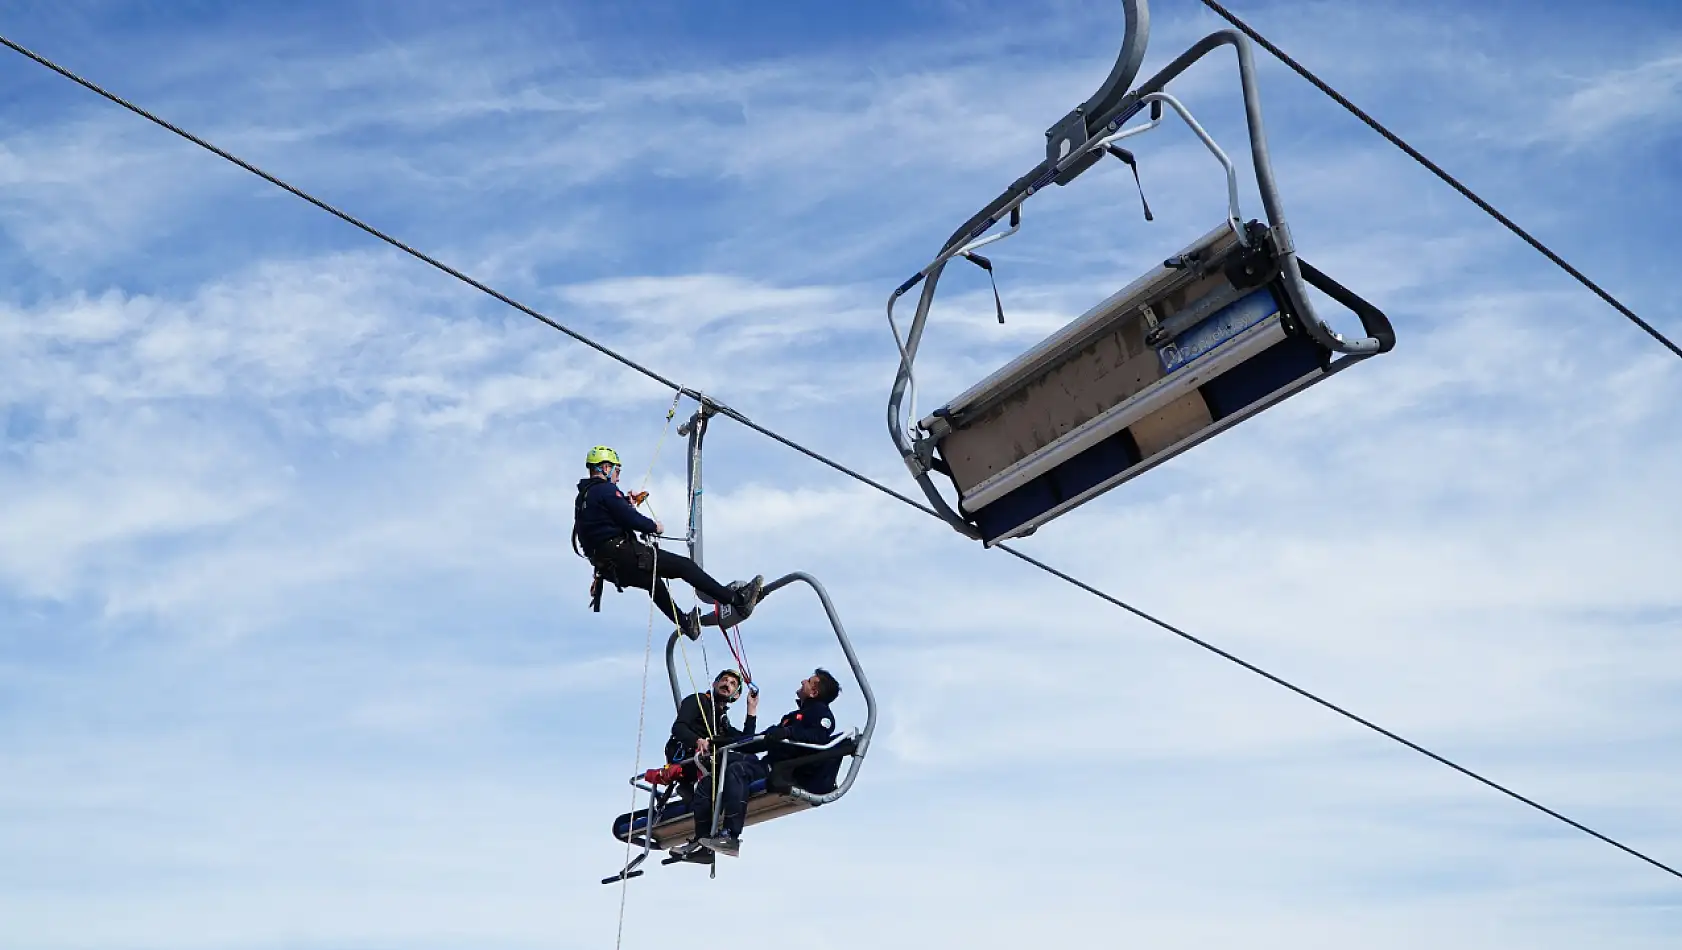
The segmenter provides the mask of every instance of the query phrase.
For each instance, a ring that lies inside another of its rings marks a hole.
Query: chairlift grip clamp
[[[1288,222],[1282,219],[1271,226],[1271,233],[1278,256],[1294,255],[1296,250]]]
[[[914,477],[920,477],[933,469],[933,454],[934,450],[932,438],[920,438],[913,441],[912,451],[903,456],[909,470]]]
[[[703,423],[715,415],[723,415],[750,426],[750,421],[745,415],[723,403],[703,393],[685,388],[681,391],[697,401],[698,407],[695,413],[677,428],[677,435],[688,436],[698,420]]]

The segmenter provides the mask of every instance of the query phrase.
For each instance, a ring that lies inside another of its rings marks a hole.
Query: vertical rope
[[[634,761],[633,776],[641,769],[640,758],[645,719],[648,671],[651,658],[654,603],[651,598],[649,616],[645,638],[645,651]],[[621,876],[621,895],[616,936],[616,950],[621,947],[625,912],[628,895],[628,876]],[[631,801],[628,813],[632,815],[631,826],[634,826],[634,813],[636,809],[637,789],[633,786]],[[644,836],[652,834],[653,815],[652,808],[645,820]],[[629,866],[631,851],[631,834],[627,833],[626,838],[625,867]]]
[[[646,720],[646,704],[648,673],[651,661],[655,605],[653,597],[653,585],[658,583],[657,567],[660,547],[657,542],[651,545],[654,553],[648,619],[645,635],[645,650],[639,701],[639,710],[632,776],[641,772],[641,749]],[[681,392],[675,395],[643,480],[641,488],[646,501],[646,490],[660,452],[666,439],[681,396]],[[621,947],[625,912],[628,896],[628,876],[621,876],[621,895],[616,936],[616,950]],[[626,833],[625,867],[629,867],[632,835]],[[633,786],[628,813],[634,816],[638,790]],[[652,809],[645,820],[645,835],[652,835],[653,816]]]

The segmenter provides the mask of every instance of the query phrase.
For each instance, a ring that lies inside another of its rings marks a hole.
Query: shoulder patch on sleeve
[[[820,720],[822,727],[829,729],[833,727],[833,724],[830,718],[825,717]]]

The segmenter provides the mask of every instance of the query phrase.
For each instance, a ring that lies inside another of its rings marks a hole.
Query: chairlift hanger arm
[[[1068,154],[1083,146],[1091,139],[1093,126],[1088,124],[1088,116],[1104,116],[1128,91],[1141,68],[1149,37],[1149,13],[1147,0],[1124,0],[1125,34],[1116,61],[1110,73],[1091,97],[1045,132],[1048,139],[1048,160],[1056,161],[1060,153]],[[1066,136],[1080,134],[1080,142],[1069,141],[1067,153],[1059,141],[1060,133]]]
[[[1116,62],[1109,74],[1093,95],[1045,132],[1048,141],[1046,158],[1007,188],[1005,192],[953,233],[943,249],[944,253],[981,235],[1014,209],[1027,197],[1054,179],[1064,185],[1099,159],[1088,148],[1094,139],[1115,131],[1119,125],[1104,131],[1105,124],[1112,121],[1141,67],[1149,38],[1149,14],[1147,0],[1123,0],[1125,32]]]
[[[690,397],[698,403],[697,408],[690,419],[679,425],[677,432],[680,436],[688,436],[698,420],[705,421],[715,415],[722,415],[748,425],[752,424],[745,415],[722,402],[700,391],[683,388],[681,393]]]

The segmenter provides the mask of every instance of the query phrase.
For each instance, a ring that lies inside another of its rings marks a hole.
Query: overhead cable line
[[[702,395],[466,275],[165,120],[1,35],[1,44],[118,105],[231,162],[398,249],[561,332],[678,393],[701,399]],[[1042,571],[1288,689],[1374,731],[1664,871],[1682,880],[1682,872],[1452,761],[1125,602],[1120,599],[1012,547],[1002,544],[995,546]],[[753,421],[736,411],[713,402],[720,411],[750,429],[932,517],[941,518],[935,510],[875,480]]]
[[[1435,163],[1354,104],[1215,0],[1200,0],[1206,5],[1358,118],[1467,198],[1573,277],[1678,357],[1682,359],[1682,348],[1539,240],[1522,228]]]

